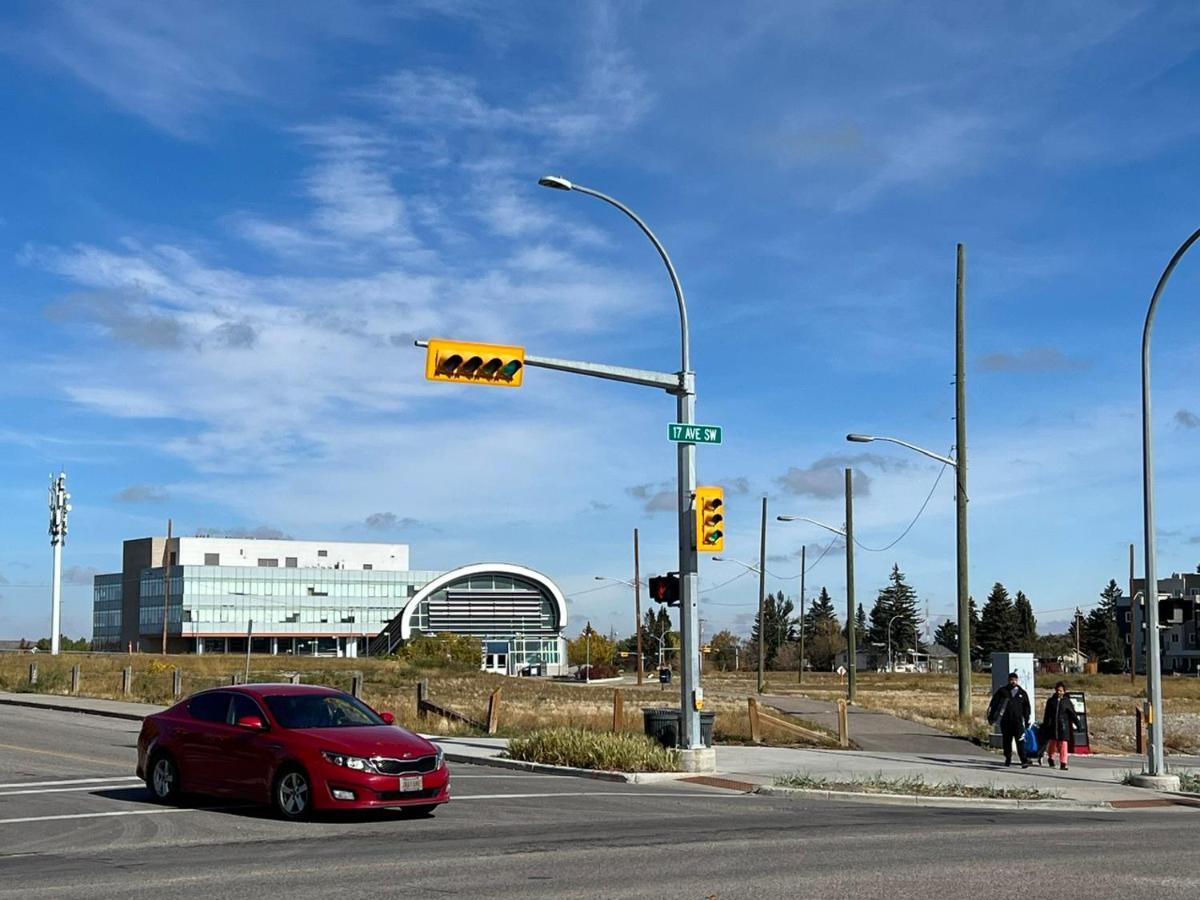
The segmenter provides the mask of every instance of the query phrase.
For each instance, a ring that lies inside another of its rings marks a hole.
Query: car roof
[[[345,693],[337,689],[319,685],[299,685],[288,683],[259,683],[255,684],[243,684],[214,688],[208,690],[221,690],[248,694],[259,697],[269,695],[276,696],[283,695],[287,696],[308,695],[333,695]]]

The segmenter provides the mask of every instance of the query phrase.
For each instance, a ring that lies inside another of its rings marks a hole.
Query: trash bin
[[[644,733],[668,748],[678,748],[681,744],[680,737],[682,730],[680,709],[674,708],[654,707],[652,708],[643,708],[644,720]],[[713,744],[713,731],[716,713],[702,711],[700,715],[701,719],[701,742],[703,746],[712,748]]]
[[[664,667],[659,669],[659,678],[660,684],[670,684],[672,680],[672,673],[670,668]]]

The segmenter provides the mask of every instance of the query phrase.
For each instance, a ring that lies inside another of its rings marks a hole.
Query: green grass
[[[778,776],[774,781],[777,786],[807,789],[869,794],[897,794],[911,796],[1027,800],[1050,799],[1060,796],[1059,792],[1047,792],[1032,788],[965,785],[957,781],[947,782],[927,783],[922,776],[894,778],[885,778],[882,774],[838,780],[814,776],[803,771],[787,775]]]
[[[547,764],[608,771],[635,772],[670,772],[679,770],[678,754],[663,747],[648,737],[636,734],[587,731],[582,729],[561,727],[536,731],[524,736],[512,738],[509,743],[507,755],[511,759]]]

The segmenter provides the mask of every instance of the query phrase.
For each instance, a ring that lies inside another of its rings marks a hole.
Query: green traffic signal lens
[[[715,530],[706,536],[706,543],[714,544],[720,541],[723,537],[723,533],[719,530]]]
[[[506,379],[511,379],[522,367],[522,361],[514,359],[508,362],[500,371],[500,375]]]
[[[437,370],[439,374],[448,375],[456,371],[463,361],[462,355],[454,354],[438,362]]]

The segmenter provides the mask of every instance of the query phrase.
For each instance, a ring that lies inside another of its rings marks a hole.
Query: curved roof
[[[509,563],[478,563],[464,566],[445,573],[424,586],[407,601],[401,612],[400,619],[401,623],[400,640],[408,640],[412,637],[411,614],[419,603],[453,583],[471,575],[500,574],[516,577],[531,582],[544,590],[557,606],[560,628],[567,622],[565,597],[555,583],[545,575],[527,567]]]

